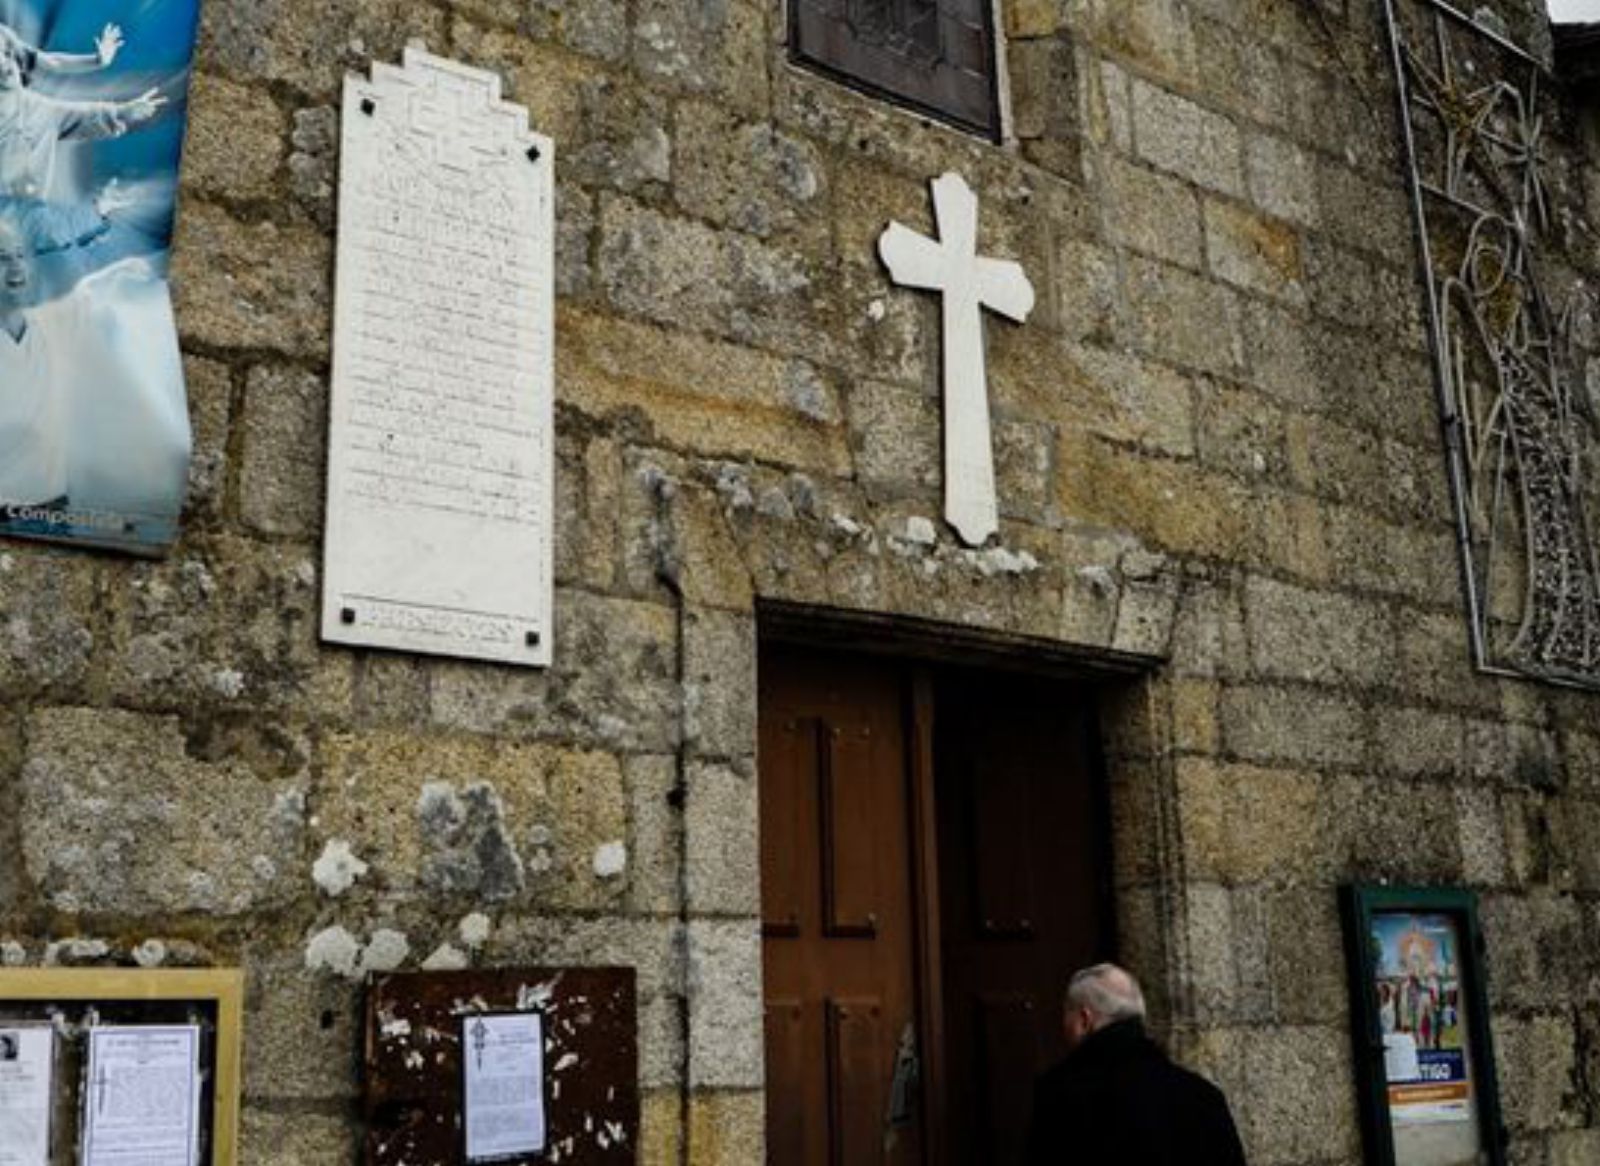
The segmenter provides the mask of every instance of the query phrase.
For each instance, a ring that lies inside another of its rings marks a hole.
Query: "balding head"
[[[1087,1035],[1111,1024],[1130,1019],[1144,1020],[1145,1004],[1138,981],[1123,968],[1111,963],[1103,963],[1079,970],[1070,979],[1065,1000],[1065,1027],[1069,1047],[1074,1047]]]

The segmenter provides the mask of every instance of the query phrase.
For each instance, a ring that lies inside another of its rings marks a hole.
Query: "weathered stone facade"
[[[778,600],[926,619],[1141,663],[1141,677],[1104,686],[1120,936],[1179,1049],[1228,1087],[1258,1166],[1354,1163],[1361,1157],[1336,886],[1375,878],[1470,885],[1482,893],[1504,1101],[1518,1166],[1600,1162],[1600,703],[1594,695],[1477,675],[1471,668],[1381,12],[1370,0],[1001,0],[1012,139],[998,146],[943,128],[789,66],[775,0],[206,0],[174,270],[197,446],[184,538],[160,564],[7,544],[0,557],[0,933],[6,963],[125,961],[243,964],[249,975],[244,1161],[303,1165],[355,1161],[359,974],[370,968],[579,961],[638,966],[645,1163],[748,1164],[761,1160],[762,1098],[755,697],[758,602]],[[559,151],[556,665],[546,673],[321,647],[316,635],[340,80],[413,40],[502,74]],[[988,329],[1002,523],[998,547],[964,550],[935,519],[940,509],[937,306],[888,284],[873,245],[890,218],[931,231],[927,179],[953,168],[981,194],[983,251],[1022,260],[1041,295],[1029,324]],[[1569,282],[1595,277],[1600,194],[1581,109],[1552,102],[1552,186]],[[1541,15],[1501,0],[1515,35],[1536,43]]]

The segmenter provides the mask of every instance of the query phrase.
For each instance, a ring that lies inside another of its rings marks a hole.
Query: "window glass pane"
[[[995,94],[994,42],[988,0],[792,0],[792,50],[795,57],[863,87],[994,137],[998,131],[998,107]]]

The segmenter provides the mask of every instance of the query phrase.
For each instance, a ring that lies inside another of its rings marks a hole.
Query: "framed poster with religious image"
[[[1476,895],[1461,889],[1352,885],[1340,889],[1350,980],[1357,1083],[1361,1094],[1363,1137],[1369,1166],[1504,1166],[1506,1137],[1502,1123],[1490,1030]]]

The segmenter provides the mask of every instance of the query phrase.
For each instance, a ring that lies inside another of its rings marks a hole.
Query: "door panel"
[[[769,1096],[799,1099],[805,1096],[806,1035],[804,1029],[804,1007],[798,999],[775,999],[768,997],[765,1009],[766,1087]],[[775,1166],[808,1166],[805,1157],[804,1111],[799,1103],[779,1107],[769,1113],[768,1139],[769,1147],[768,1160]]]
[[[1054,1010],[1041,1011],[1032,994],[1024,992],[979,992],[976,997],[980,1060],[978,1078],[981,1084],[979,1126],[988,1133],[983,1161],[1018,1162],[1024,1150],[1027,1124],[1030,1118],[1034,1069],[1039,1063],[1042,1024],[1048,1024]]]
[[[878,999],[861,997],[827,1000],[828,1066],[832,1141],[830,1161],[837,1163],[866,1163],[880,1160],[883,1149],[886,1083],[882,1073],[881,1054],[883,1043],[882,1006]]]
[[[825,728],[817,719],[791,716],[784,725],[768,729],[763,712],[760,770],[760,835],[762,924],[764,936],[799,937],[804,925],[809,882],[805,865],[807,850],[812,844],[812,824],[806,813],[808,803],[805,774],[815,772],[820,762],[817,754]]]
[[[1025,850],[1017,862],[1016,841],[1027,837],[1032,816],[1029,796],[1033,779],[1028,766],[1009,764],[983,764],[989,759],[967,755],[965,759],[966,788],[963,792],[972,821],[976,922],[985,938],[1030,938],[1033,933],[1034,902],[1033,898],[1034,872],[1033,856]]]
[[[916,1166],[922,1162],[920,1137],[914,1128],[885,1139],[887,1108],[899,1033],[915,1020],[917,1007],[904,672],[888,664],[817,654],[773,652],[762,655],[759,700],[763,949],[769,1071],[778,1072],[766,1088],[770,1162],[820,1166]]]
[[[942,979],[946,1041],[944,1146],[946,1163],[1003,1166],[1020,1161],[1035,1075],[1065,1054],[1059,1002],[1070,972],[1109,955],[1101,843],[1104,833],[1094,750],[1094,703],[1079,686],[1032,677],[951,672],[938,679],[934,756],[941,893]]]
[[[826,723],[819,745],[822,840],[822,874],[824,882],[824,934],[832,938],[870,938],[876,936],[879,914],[894,907],[884,901],[884,893],[895,894],[898,881],[895,870],[880,869],[878,837],[882,815],[896,812],[893,795],[892,783],[874,779],[872,771],[876,758],[871,724],[840,726]]]

